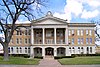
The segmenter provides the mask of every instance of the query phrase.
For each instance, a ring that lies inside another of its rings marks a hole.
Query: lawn
[[[63,65],[89,65],[96,64],[100,64],[100,56],[94,56],[90,57],[81,57],[69,58],[58,59],[59,62]]]
[[[35,65],[39,64],[39,61],[41,60],[37,59],[30,59],[22,57],[10,57],[10,60],[8,61],[3,61],[3,57],[0,56],[0,64],[13,64],[24,65],[28,64],[26,65]]]

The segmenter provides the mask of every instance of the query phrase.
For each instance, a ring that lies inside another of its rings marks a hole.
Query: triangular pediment
[[[41,25],[45,24],[43,25],[48,24],[48,25],[51,24],[67,24],[67,21],[59,18],[55,17],[49,12],[49,14],[48,12],[46,16],[36,20],[33,20],[32,22],[33,26],[35,24],[43,24]]]
[[[46,20],[38,21],[34,24],[66,24],[66,22],[59,21],[51,19],[44,19]]]

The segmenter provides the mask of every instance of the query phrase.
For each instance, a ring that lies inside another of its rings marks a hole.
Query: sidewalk
[[[39,65],[37,66],[40,67],[61,67],[61,65],[58,61],[51,58],[47,59],[43,59],[41,60]]]

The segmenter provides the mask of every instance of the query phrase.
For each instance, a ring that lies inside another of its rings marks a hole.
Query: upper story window
[[[57,30],[57,36],[58,36],[62,37],[63,35],[63,30]]]
[[[74,38],[72,38],[72,44],[74,44]]]
[[[25,31],[25,35],[31,35],[31,30],[27,29]]]
[[[19,43],[19,39],[17,37],[16,42],[18,45]]]
[[[84,33],[82,29],[81,31],[81,36],[83,36],[83,32]]]
[[[25,44],[27,44],[27,38],[25,38]]]
[[[78,38],[78,44],[80,44],[80,38]]]
[[[29,37],[28,42],[30,45],[31,43],[31,39]]]
[[[71,33],[71,30],[68,30],[68,34],[70,37]]]
[[[77,34],[79,37],[80,33],[80,30],[77,30]]]
[[[47,31],[46,32],[46,37],[51,37],[53,35],[53,31],[49,31],[51,30]]]
[[[20,30],[18,31],[16,31],[17,36],[18,35],[22,35],[22,31]]]
[[[74,34],[74,30],[72,30],[72,36]]]
[[[86,31],[86,35],[90,34],[89,33],[87,29]]]
[[[88,44],[89,40],[90,39],[86,38],[86,44]]]
[[[81,38],[81,44],[83,44],[84,40],[85,39]]]
[[[20,45],[22,42],[22,38],[20,38]]]
[[[90,44],[92,44],[92,38],[90,38]]]
[[[91,37],[92,33],[92,30],[89,30],[89,34]]]

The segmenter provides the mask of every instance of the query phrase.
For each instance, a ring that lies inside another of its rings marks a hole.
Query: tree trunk
[[[8,45],[9,44],[5,43],[3,48],[4,52],[4,61],[9,61],[9,57],[8,50]]]

